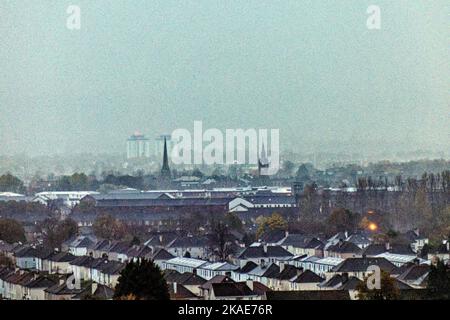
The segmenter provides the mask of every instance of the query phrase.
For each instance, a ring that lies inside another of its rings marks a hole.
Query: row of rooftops
[[[19,270],[14,270],[7,267],[0,267],[0,279],[4,282],[24,287],[30,289],[40,289],[47,293],[57,295],[70,295],[75,299],[79,299],[83,293],[86,294],[92,294],[93,298],[109,299],[113,298],[114,290],[104,285],[90,283],[86,286],[78,289],[76,288],[69,288],[66,283],[67,277],[66,275],[60,276],[50,275],[33,271]],[[21,299],[27,297],[20,297]]]
[[[266,193],[250,195],[246,195],[230,194],[226,196],[214,196],[214,194],[207,196],[185,196],[179,197],[173,194],[165,192],[141,192],[137,193],[122,193],[96,194],[88,195],[81,199],[81,202],[94,202],[97,207],[132,206],[184,206],[227,206],[233,199],[240,198],[249,202],[253,205],[296,205],[296,200],[294,196],[290,194],[272,193]]]
[[[0,266],[0,279],[6,282],[14,284],[21,285],[27,288],[47,288],[54,285],[58,282],[51,277],[47,275],[43,275],[36,272],[30,272],[23,270],[15,270],[5,267]]]

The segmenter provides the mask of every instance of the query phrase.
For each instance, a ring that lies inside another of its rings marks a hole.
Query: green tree
[[[151,260],[143,259],[135,262],[133,261],[128,263],[120,275],[115,290],[114,299],[119,300],[124,300],[125,297],[134,297],[135,300],[169,300],[170,296],[168,291],[168,287],[166,282],[159,267],[155,265]]]
[[[11,219],[0,219],[0,240],[10,243],[20,242],[24,243],[26,241],[25,232],[23,227],[18,221]]]
[[[276,230],[286,230],[288,225],[284,218],[279,214],[278,213],[274,213],[269,217],[265,218],[261,217],[257,219],[258,227],[256,234],[257,238],[259,238],[266,232]]]
[[[396,284],[395,279],[391,277],[389,273],[381,270],[380,289],[374,289],[370,290],[367,286],[367,278],[362,282],[357,285],[356,289],[358,293],[357,298],[361,300],[398,300],[400,297],[400,293],[399,289]]]

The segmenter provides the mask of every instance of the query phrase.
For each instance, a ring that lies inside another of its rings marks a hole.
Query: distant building
[[[145,158],[149,158],[151,154],[150,147],[150,140],[148,139],[142,134],[138,132],[135,132],[127,141],[127,158],[130,159]]]
[[[81,199],[89,195],[98,195],[98,192],[90,191],[50,191],[48,192],[41,192],[36,194],[32,201],[41,203],[48,206],[53,201],[58,201],[64,206],[68,208],[72,208],[79,204]]]

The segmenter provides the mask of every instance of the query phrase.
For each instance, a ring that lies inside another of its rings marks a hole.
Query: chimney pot
[[[343,273],[342,276],[342,284],[345,284],[348,280],[348,273]]]

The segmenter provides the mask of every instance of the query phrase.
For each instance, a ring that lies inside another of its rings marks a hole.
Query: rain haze
[[[450,75],[449,26],[450,3],[446,0],[422,1],[347,0],[343,1],[143,1],[106,1],[0,0],[0,154],[30,154],[124,152],[126,138],[137,130],[152,138],[161,133],[169,133],[178,128],[192,129],[194,120],[201,120],[206,128],[279,128],[282,148],[298,152],[307,151],[413,151],[418,149],[447,152],[449,148]],[[66,28],[67,6],[75,4],[81,8],[81,30],[70,30]],[[366,25],[368,6],[375,3],[381,7],[381,30],[369,30]]]

